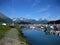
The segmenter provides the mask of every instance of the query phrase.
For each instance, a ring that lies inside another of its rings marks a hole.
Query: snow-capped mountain
[[[15,22],[19,22],[23,21],[26,22],[37,23],[37,24],[42,23],[47,23],[48,21],[48,20],[41,18],[37,20],[33,19],[21,18],[13,18],[14,23]]]
[[[40,23],[48,23],[48,20],[44,18],[41,18],[37,21]]]

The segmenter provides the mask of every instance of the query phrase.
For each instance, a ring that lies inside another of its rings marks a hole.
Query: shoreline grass
[[[7,31],[11,29],[9,26],[0,26],[0,39],[2,39],[5,35]]]
[[[18,35],[19,39],[23,41],[24,42],[26,42],[26,44],[31,45],[31,43],[27,40],[26,36],[24,36],[23,32],[22,34],[22,29],[19,27],[15,28],[18,30]]]

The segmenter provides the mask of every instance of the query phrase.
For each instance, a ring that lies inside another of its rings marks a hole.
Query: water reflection
[[[23,34],[24,32],[24,34],[31,43],[33,45],[60,45],[60,37],[56,35],[53,35],[49,32],[45,32],[38,30],[32,29],[34,30],[30,29],[24,29]]]

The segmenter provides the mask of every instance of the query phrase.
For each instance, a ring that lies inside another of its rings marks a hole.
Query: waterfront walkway
[[[17,29],[13,28],[7,32],[4,38],[0,40],[0,45],[26,45],[26,43],[18,39],[18,33]]]

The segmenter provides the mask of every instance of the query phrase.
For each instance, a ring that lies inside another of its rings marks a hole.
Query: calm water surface
[[[60,45],[60,37],[55,35],[46,35],[45,32],[39,30],[31,29],[24,29],[23,31],[24,35],[25,35],[32,45]]]

